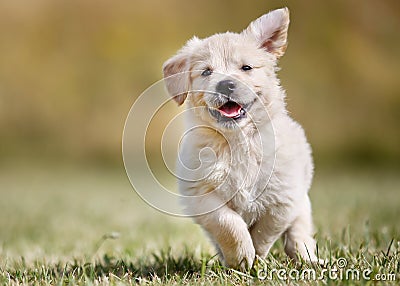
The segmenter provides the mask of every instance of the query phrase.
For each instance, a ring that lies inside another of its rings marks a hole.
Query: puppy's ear
[[[183,104],[186,98],[190,88],[190,63],[189,63],[194,46],[200,41],[198,38],[194,37],[186,43],[186,45],[174,56],[165,62],[163,66],[163,71],[166,87],[169,93],[178,104],[179,105]]]
[[[188,63],[187,64],[188,59],[182,54],[178,54],[166,61],[163,66],[163,71],[166,87],[169,93],[178,104],[179,105],[183,104],[187,96],[189,88],[189,75],[187,74],[188,68],[187,69]]]
[[[258,43],[259,43],[260,47],[273,54],[278,58],[282,56],[286,50],[287,44],[287,33],[290,20],[289,19],[289,12],[288,8],[283,8],[281,9],[274,10],[262,16],[251,23],[243,32],[246,36],[247,35],[254,37]]]

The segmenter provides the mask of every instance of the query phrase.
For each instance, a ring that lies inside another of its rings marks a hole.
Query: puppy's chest
[[[249,192],[254,187],[254,183],[257,178],[257,174],[256,170],[260,170],[261,159],[261,155],[251,152],[240,152],[233,150],[231,154],[227,153],[221,154],[216,159],[213,172],[211,172],[210,177],[206,179],[211,183],[213,183],[222,191],[237,190],[241,190]]]
[[[208,175],[205,179],[205,183],[211,189],[233,209],[241,215],[250,226],[253,220],[257,219],[257,216],[265,212],[268,205],[269,197],[272,193],[267,190],[273,167],[275,158],[273,147],[269,148],[261,148],[261,144],[254,140],[251,144],[245,145],[231,145],[230,148],[219,149],[215,154],[213,163],[208,165],[207,171]]]
[[[215,190],[222,196],[226,198],[232,198],[238,195],[249,197],[258,192],[262,188],[266,187],[262,180],[267,176],[264,172],[269,168],[266,168],[267,161],[265,155],[256,143],[251,146],[244,146],[231,146],[230,148],[226,148],[217,153],[212,168],[209,173],[210,174],[206,179],[207,183],[213,185]]]

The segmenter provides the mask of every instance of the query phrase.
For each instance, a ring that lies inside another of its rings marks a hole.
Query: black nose
[[[235,83],[231,80],[224,80],[222,81],[221,81],[217,84],[216,89],[217,92],[228,96],[231,94],[232,94],[236,87]]]

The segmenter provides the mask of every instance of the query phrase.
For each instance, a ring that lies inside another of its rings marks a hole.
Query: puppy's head
[[[204,39],[193,38],[173,57],[164,63],[163,69],[167,90],[179,105],[186,101],[195,114],[201,121],[219,129],[232,130],[238,127],[242,128],[269,120],[268,115],[272,117],[276,113],[285,112],[284,96],[275,73],[277,59],[284,54],[287,44],[287,33],[289,22],[289,10],[285,8],[272,11],[255,20],[242,33],[233,33],[229,32],[215,35]]]

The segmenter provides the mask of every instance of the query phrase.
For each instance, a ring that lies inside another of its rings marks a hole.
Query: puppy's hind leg
[[[308,261],[315,262],[319,262],[315,254],[316,247],[316,243],[313,237],[313,227],[311,211],[311,206],[310,201],[308,195],[307,195],[303,203],[303,207],[300,211],[299,215],[295,219],[285,233],[284,237],[285,251],[290,258],[297,259],[297,253],[304,259]]]

